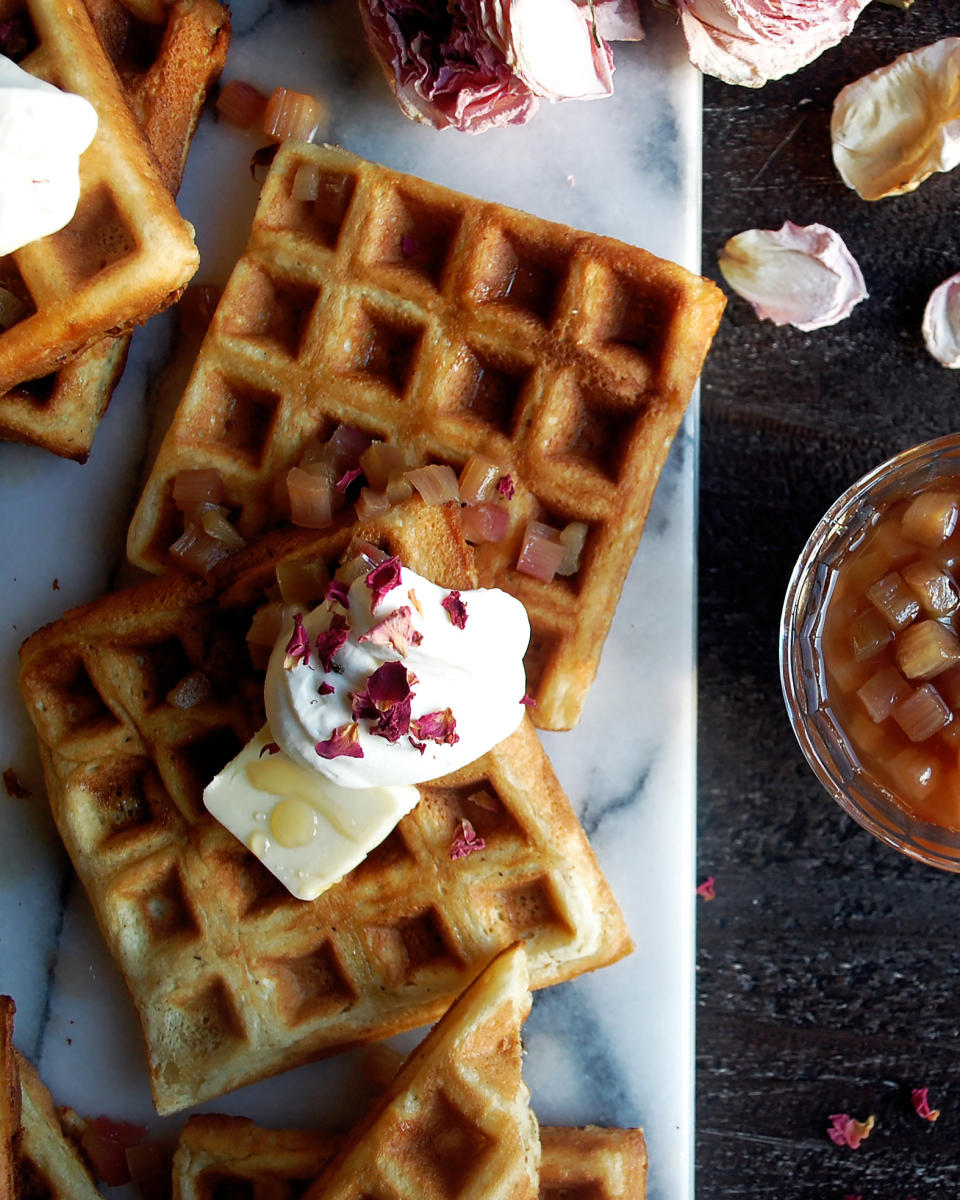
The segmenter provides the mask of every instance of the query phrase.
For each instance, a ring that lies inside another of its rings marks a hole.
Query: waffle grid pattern
[[[117,0],[90,0],[88,7],[101,47],[121,74],[124,90],[158,163],[164,187],[174,196],[179,188],[187,152],[208,88],[222,68],[229,39],[229,22],[225,10],[214,0],[173,0],[144,19]],[[101,339],[50,374],[18,381],[0,396],[0,437],[40,445],[62,456],[82,461],[88,456],[96,429],[125,366],[130,334]],[[0,262],[0,279],[26,299],[27,286],[12,257]],[[38,50],[22,65],[40,75],[55,71]],[[150,61],[144,61],[143,47],[150,47]],[[119,240],[135,242],[136,234]]]
[[[296,901],[201,805],[202,788],[263,723],[262,678],[250,666],[244,636],[260,592],[245,585],[242,575],[218,598],[211,582],[171,577],[95,602],[34,635],[22,650],[21,689],[37,728],[53,815],[136,1004],[143,1028],[157,1108],[166,1113],[345,1046],[378,1039],[434,1019],[497,949],[527,938],[534,984],[542,987],[616,960],[630,949],[621,915],[530,723],[470,767],[422,788],[422,802],[363,864],[315,902]],[[212,684],[212,697],[180,710],[165,698],[178,681],[199,670]],[[486,850],[452,862],[448,853],[463,816],[486,842]],[[342,546],[343,536],[331,535],[325,544]]]
[[[191,1117],[182,1131],[174,1161],[174,1200],[299,1200],[335,1152],[341,1140],[324,1132],[266,1129],[246,1119],[215,1115]],[[539,1200],[644,1200],[647,1160],[644,1136],[639,1129],[540,1127],[541,1153]]]
[[[664,459],[682,417],[724,303],[715,286],[641,250],[448,191],[329,148],[288,145],[281,150],[265,184],[248,249],[231,277],[135,516],[127,546],[135,562],[159,570],[169,562],[167,548],[178,532],[171,480],[184,467],[218,467],[241,531],[248,537],[284,518],[280,480],[313,435],[326,436],[340,421],[414,450],[420,459],[462,466],[476,450],[508,465],[521,487],[505,542],[478,551],[481,582],[503,587],[525,602],[535,632],[526,667],[539,725],[567,729],[579,716],[627,569],[635,551]],[[586,521],[589,530],[578,573],[545,585],[513,569],[524,523],[535,510],[548,522]],[[317,200],[298,200],[300,171],[318,174]]]

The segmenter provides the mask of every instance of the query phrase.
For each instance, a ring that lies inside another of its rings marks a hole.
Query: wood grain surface
[[[748,1197],[886,1200],[957,1200],[960,1189],[960,878],[913,862],[873,840],[826,796],[805,764],[785,717],[778,675],[778,622],[787,579],[807,536],[834,498],[864,472],[904,447],[960,429],[960,375],[929,358],[919,334],[924,304],[933,287],[960,269],[960,169],[932,177],[911,194],[867,204],[843,184],[830,157],[829,120],[839,88],[908,50],[960,33],[960,0],[917,0],[909,11],[871,2],[845,42],[790,78],[753,90],[704,79],[703,271],[720,282],[715,253],[729,237],[747,228],[823,222],[840,232],[864,272],[870,296],[841,324],[810,334],[760,321],[746,303],[733,295],[703,378],[699,558],[699,878],[715,876],[716,899],[698,902],[697,1200]],[[855,1151],[836,1147],[827,1137],[830,1113],[877,1117],[873,1134]],[[935,1124],[917,1117],[909,1091],[925,1085],[942,1116]]]

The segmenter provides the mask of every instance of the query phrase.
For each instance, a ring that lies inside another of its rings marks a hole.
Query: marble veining
[[[626,914],[638,948],[625,962],[536,995],[526,1033],[525,1073],[540,1119],[555,1123],[643,1124],[649,1141],[651,1200],[691,1200],[692,1184],[695,659],[694,655],[696,414],[694,405],[669,458],[581,724],[573,733],[544,735],[544,742]],[[143,1122],[172,1137],[184,1118],[154,1118],[138,1027],[119,974],[105,951],[85,896],[75,880],[46,811],[35,744],[15,686],[17,646],[34,628],[100,593],[115,579],[147,437],[150,396],[170,351],[172,321],[160,317],[136,335],[128,368],[84,467],[23,446],[0,445],[0,769],[13,766],[33,795],[26,800],[0,796],[0,988],[17,999],[17,1044],[35,1060],[59,1103]],[[330,139],[355,152],[458,188],[639,244],[690,267],[697,266],[699,202],[699,84],[672,18],[646,7],[647,41],[616,47],[616,95],[602,102],[545,106],[530,125],[472,137],[418,127],[402,118],[365,46],[352,0],[306,5],[234,1],[234,39],[224,78],[245,78],[267,90],[280,83],[324,95],[331,105]],[[207,114],[195,141],[179,203],[196,228],[202,257],[200,280],[223,281],[243,247],[257,196],[246,165],[256,140],[218,124]],[[204,1108],[248,1115],[270,1124],[347,1121],[359,1113],[366,1098],[357,1055],[345,1055],[236,1092]],[[410,1033],[397,1041],[405,1049],[418,1039]]]

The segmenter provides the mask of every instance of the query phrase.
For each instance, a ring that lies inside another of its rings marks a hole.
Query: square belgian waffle
[[[101,44],[120,75],[124,91],[158,163],[162,182],[172,196],[178,192],[187,154],[207,91],[222,69],[229,42],[229,17],[217,0],[157,0],[136,9],[118,0],[88,0],[87,6]],[[96,429],[124,368],[131,335],[103,338],[55,372],[17,384],[0,397],[0,437],[40,445],[60,455],[82,461],[88,456]]]
[[[248,247],[232,274],[138,506],[127,541],[131,560],[155,571],[170,565],[169,547],[183,528],[171,494],[174,477],[184,468],[217,467],[239,529],[247,538],[284,518],[282,479],[312,436],[326,437],[339,422],[409,449],[421,461],[443,461],[460,469],[475,451],[507,464],[519,487],[508,537],[478,552],[482,584],[500,586],[524,602],[534,631],[525,667],[537,725],[570,729],[578,719],[670,445],[683,416],[725,302],[715,285],[645,251],[452,192],[331,148],[289,144],[280,150],[265,183]],[[514,569],[525,520],[534,510],[549,524],[586,523],[589,530],[577,573],[544,584]],[[300,200],[296,181],[301,170],[319,173],[317,200]]]
[[[24,304],[20,318],[0,333],[0,436],[10,440],[41,440],[31,432],[42,421],[48,386],[16,388],[61,369],[77,352],[104,337],[127,329],[173,303],[196,270],[199,260],[191,226],[180,217],[82,0],[0,0],[0,20],[5,36],[0,48],[31,74],[88,99],[98,112],[98,133],[80,161],[81,196],[75,217],[65,228],[0,259],[0,284]]]
[[[212,1115],[190,1116],[181,1134],[174,1159],[173,1200],[299,1200],[339,1147],[341,1139],[331,1133],[263,1128],[244,1118]],[[548,1127],[540,1125],[541,1154],[539,1200],[642,1200],[646,1193],[647,1153],[641,1129]]]
[[[278,529],[201,580],[174,574],[104,598],[37,632],[22,647],[20,687],[37,730],[52,813],[139,1012],[157,1109],[168,1113],[306,1061],[434,1020],[494,953],[522,937],[527,943],[534,986],[545,986],[614,961],[631,949],[620,912],[529,720],[477,763],[422,788],[420,804],[364,863],[314,902],[297,901],[202,806],[202,788],[263,723],[263,677],[251,664],[244,636],[281,559],[339,559],[354,531],[346,526],[320,534]],[[460,534],[458,510],[412,504],[356,531],[444,586],[470,586],[470,553]],[[209,681],[212,695],[184,710],[168,699],[178,682],[198,671]],[[486,849],[451,862],[449,848],[464,816],[486,842]]]

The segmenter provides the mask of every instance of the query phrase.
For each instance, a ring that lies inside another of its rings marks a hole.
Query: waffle
[[[264,1129],[245,1118],[214,1115],[190,1116],[181,1134],[174,1159],[173,1200],[294,1200],[298,1200],[336,1152],[342,1140],[331,1132]],[[647,1159],[644,1135],[640,1129],[541,1127],[539,1200],[642,1200],[645,1195]]]
[[[475,451],[508,465],[519,489],[507,538],[478,552],[482,584],[502,586],[525,603],[534,632],[526,664],[537,724],[550,729],[572,728],[579,717],[627,570],[635,553],[663,462],[684,413],[725,301],[716,286],[642,250],[465,196],[367,162],[332,147],[288,145],[281,149],[266,180],[248,246],[229,281],[170,429],[161,446],[128,534],[131,560],[155,572],[170,565],[169,547],[182,528],[172,497],[172,480],[182,468],[217,467],[241,532],[248,538],[283,518],[283,489],[275,485],[314,436],[326,437],[339,422],[409,449],[419,460],[448,462],[459,470]],[[588,529],[580,569],[546,584],[514,570],[524,523],[533,512],[555,527],[585,521]],[[297,200],[293,184],[304,165],[320,173],[317,201]]]
[[[421,788],[421,803],[365,862],[314,902],[296,901],[201,805],[202,788],[263,723],[262,676],[250,667],[244,634],[280,559],[339,558],[353,533],[379,542],[421,573],[449,587],[470,585],[469,550],[458,534],[458,510],[414,505],[396,509],[377,525],[316,533],[289,529],[273,532],[201,580],[175,574],[104,598],[39,631],[22,647],[20,686],[37,731],[53,815],[139,1012],[157,1109],[168,1113],[305,1061],[435,1020],[495,952],[525,937],[534,986],[550,985],[615,960],[630,949],[621,915],[530,722],[470,767]],[[178,681],[198,669],[208,677],[214,696],[181,710],[165,698]],[[452,862],[448,852],[462,818],[468,817],[487,848]]]
[[[75,1147],[65,1134],[50,1095],[31,1063],[14,1049],[12,1042],[13,1001],[8,996],[0,996],[0,1086],[3,1092],[0,1113],[0,1200],[103,1200]]]
[[[0,20],[23,29],[30,49],[18,62],[28,72],[89,99],[98,112],[99,126],[93,142],[80,159],[81,197],[75,217],[64,229],[0,259],[0,283],[24,302],[25,311],[18,321],[0,333],[0,436],[12,440],[42,441],[32,430],[48,399],[49,381],[16,389],[26,381],[35,381],[63,367],[75,354],[103,337],[129,328],[171,304],[195,272],[199,261],[191,226],[181,218],[123,94],[117,74],[107,58],[86,9],[78,0],[0,0]],[[51,440],[63,445],[64,433],[55,420]]]
[[[178,191],[191,139],[208,89],[222,68],[230,38],[227,12],[214,0],[175,0],[150,6],[157,11],[135,11],[116,0],[88,0],[87,6],[100,41],[120,75],[124,91],[159,165],[161,179],[172,196]],[[131,335],[103,338],[51,374],[20,383],[0,398],[0,437],[39,445],[62,456],[82,461],[88,456],[96,429],[125,365]]]
[[[529,1092],[522,1079],[521,1028],[531,1006],[526,954],[521,942],[498,954],[455,1002],[410,1056],[305,1194],[305,1200],[357,1200],[362,1197],[389,1196],[396,1200],[439,1200],[457,1196],[467,1200],[534,1200],[538,1191],[540,1151],[539,1126],[529,1106]]]

